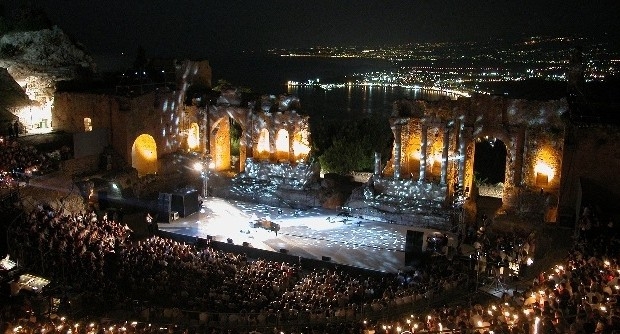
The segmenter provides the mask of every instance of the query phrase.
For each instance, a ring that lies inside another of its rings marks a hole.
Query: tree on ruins
[[[332,144],[319,158],[322,170],[327,173],[349,174],[352,171],[362,170],[364,166],[364,154],[359,142],[352,143],[347,141],[345,138],[337,138]]]
[[[383,157],[389,157],[391,146],[393,139],[386,117],[371,117],[353,121],[328,123],[313,129],[313,138],[318,138],[317,144],[323,146],[317,148],[320,150],[319,161],[323,171],[342,174],[347,174],[353,171],[372,171],[374,164],[374,152],[381,152]],[[326,140],[331,140],[330,144]],[[327,138],[320,138],[323,136]]]

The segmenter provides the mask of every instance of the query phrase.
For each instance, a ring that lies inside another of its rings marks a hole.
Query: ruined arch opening
[[[192,122],[189,126],[188,130],[187,131],[187,146],[188,150],[192,151],[196,151],[199,150],[200,146],[200,131],[198,123],[194,122]]]
[[[277,161],[282,162],[289,160],[289,132],[285,129],[280,129],[277,133],[275,138],[276,154]]]
[[[211,158],[214,165],[214,169],[218,171],[229,170],[231,166],[231,124],[229,117],[222,117],[213,124],[211,128],[211,146],[210,148]]]
[[[260,130],[254,156],[259,160],[269,160],[270,154],[270,140],[269,131],[265,128]]]
[[[295,161],[303,160],[309,155],[310,151],[310,146],[309,135],[308,131],[304,129],[296,132],[293,136],[293,153]]]
[[[153,137],[147,134],[140,134],[134,141],[131,154],[132,162],[132,167],[136,169],[139,176],[157,173],[157,145]]]
[[[499,139],[486,136],[477,139],[475,144],[474,163],[474,180],[478,189],[480,196],[486,197],[497,198],[501,199],[503,195],[503,190],[506,179],[506,164],[507,152],[505,143]]]
[[[239,170],[239,162],[241,159],[241,140],[243,133],[243,129],[240,123],[234,118],[230,118],[230,124],[231,122],[230,131],[230,146],[231,164],[233,169]]]

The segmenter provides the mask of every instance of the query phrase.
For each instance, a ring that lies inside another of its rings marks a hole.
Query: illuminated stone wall
[[[23,108],[16,113],[24,127],[25,133],[46,133],[52,131],[53,127],[52,116],[52,106],[54,102],[54,93],[56,89],[56,80],[53,76],[42,73],[32,73],[32,75],[27,76],[21,80],[26,93],[31,101],[31,105],[27,109]]]
[[[70,132],[87,132],[84,118],[89,118],[92,129],[110,128],[111,143],[128,164],[132,164],[135,151],[134,143],[140,135],[149,135],[154,139],[157,158],[182,150],[210,155],[216,171],[223,171],[232,169],[231,142],[232,121],[241,127],[239,166],[237,172],[244,171],[246,158],[253,158],[257,161],[295,165],[306,161],[311,149],[308,117],[297,114],[300,107],[299,100],[293,96],[266,95],[245,105],[241,105],[241,94],[235,89],[223,90],[216,104],[203,107],[188,103],[186,93],[192,86],[211,87],[211,70],[207,62],[184,61],[176,64],[177,90],[162,88],[135,96],[66,92],[57,92],[54,107],[54,123],[58,130]],[[265,141],[261,144],[260,133],[265,133]]]
[[[524,183],[532,187],[538,188],[544,191],[554,191],[560,188],[560,182],[562,155],[564,143],[564,131],[559,129],[555,131],[528,132],[528,136],[525,144],[527,148],[527,153],[524,158],[523,179]]]
[[[84,119],[89,118],[93,129],[109,128],[111,144],[128,165],[132,165],[133,144],[140,135],[150,135],[156,144],[157,159],[165,155],[182,150],[206,151],[202,131],[204,119],[198,108],[184,105],[187,89],[193,84],[209,86],[211,82],[211,70],[207,61],[183,61],[175,64],[177,72],[177,89],[173,90],[163,87],[138,95],[100,94],[76,92],[56,92],[52,112],[53,129],[74,133],[86,132]],[[191,133],[198,134],[199,147],[190,147],[192,140]],[[149,171],[159,169],[149,166]]]
[[[229,90],[222,93],[217,105],[208,106],[208,119],[209,137],[204,139],[209,142],[210,154],[225,154],[217,159],[215,170],[227,170],[232,167],[230,162],[225,162],[231,160],[230,149],[230,119],[241,127],[240,144],[239,171],[244,171],[246,158],[252,158],[256,161],[275,163],[285,163],[294,164],[305,161],[310,152],[310,137],[308,117],[297,114],[299,102],[295,97],[287,96],[264,96],[258,101],[252,102],[245,106],[240,105],[241,98],[238,92],[234,90]],[[220,128],[220,124],[228,124],[228,130]]]
[[[386,198],[391,196],[393,201],[409,201],[424,202],[427,204],[440,208],[443,203],[446,190],[445,186],[442,186],[437,183],[422,183],[409,179],[397,180],[381,178],[373,180],[374,190]]]
[[[93,129],[110,128],[110,121],[111,111],[118,112],[118,102],[114,96],[103,94],[79,93],[60,92],[56,94],[53,107],[54,111],[52,118],[54,129],[71,133],[85,132],[84,122],[84,118],[90,118]]]
[[[292,189],[302,189],[312,181],[316,180],[319,173],[317,167],[306,163],[299,163],[295,164],[285,163],[272,163],[264,161],[256,161],[252,158],[248,158],[245,165],[245,171],[237,175],[236,181],[255,182],[260,180],[269,182],[272,185]]]
[[[420,174],[420,160],[421,154],[420,150],[421,140],[421,123],[419,119],[413,119],[404,125],[401,133],[403,142],[402,143],[402,172],[403,178],[410,178],[417,181]],[[389,174],[393,175],[393,171]]]
[[[230,133],[230,121],[228,117],[222,117],[212,127],[210,132],[212,136],[212,140],[210,141],[211,157],[215,170],[229,170],[231,166]]]
[[[566,101],[541,101],[506,99],[501,97],[475,96],[470,98],[429,102],[408,100],[396,101],[390,123],[395,136],[394,150],[400,146],[400,155],[395,151],[380,177],[374,180],[375,196],[385,196],[400,197],[403,205],[415,197],[450,204],[457,186],[470,191],[474,188],[473,169],[476,141],[486,137],[500,139],[506,146],[506,171],[503,194],[503,208],[515,210],[528,194],[540,194],[541,188],[547,198],[556,199],[549,202],[548,208],[556,207],[561,181],[561,164],[564,147],[564,124],[559,117],[568,110]],[[440,184],[441,191],[430,191],[416,184]],[[408,178],[411,183],[401,183]]]

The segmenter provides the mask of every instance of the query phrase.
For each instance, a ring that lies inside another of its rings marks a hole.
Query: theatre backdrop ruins
[[[0,106],[4,130],[17,119],[24,135],[63,130],[74,135],[74,159],[63,162],[63,172],[73,175],[98,169],[102,165],[108,169],[132,166],[141,175],[166,172],[170,153],[184,152],[203,157],[209,154],[216,170],[239,172],[238,180],[297,180],[289,183],[293,189],[304,186],[315,168],[306,164],[311,145],[308,118],[299,114],[300,102],[293,96],[264,96],[248,104],[235,89],[223,90],[215,104],[192,100],[191,91],[196,87],[211,87],[211,69],[207,61],[162,62],[164,72],[175,79],[158,84],[117,86],[115,91],[56,89],[59,82],[76,80],[96,69],[94,61],[58,28],[38,31],[7,33],[0,38],[0,47],[18,51],[10,57],[0,58]],[[374,211],[385,216],[395,213],[419,223],[421,216],[436,216],[447,208],[467,198],[465,207],[475,201],[478,183],[474,176],[475,149],[477,141],[492,140],[506,147],[505,181],[499,195],[504,209],[541,214],[547,222],[567,217],[574,222],[584,201],[611,201],[606,210],[615,210],[620,193],[620,179],[610,172],[620,168],[620,127],[604,115],[616,115],[620,107],[616,99],[600,100],[600,96],[617,96],[617,90],[594,98],[585,96],[583,55],[576,50],[571,58],[568,74],[568,100],[531,100],[482,95],[434,102],[406,100],[396,101],[390,122],[395,138],[392,157],[376,157],[374,175],[365,186],[354,192],[346,204],[351,210]],[[231,154],[231,129],[232,125],[241,130],[238,157]]]
[[[194,87],[211,87],[211,69],[207,61],[184,61],[175,64],[176,82],[172,84],[124,86],[121,94],[69,92],[56,92],[53,119],[54,129],[75,133],[75,158],[91,156],[108,144],[119,154],[121,159],[137,169],[139,175],[155,174],[167,167],[162,165],[162,157],[178,151],[195,152],[201,155],[209,155],[216,171],[232,170],[243,171],[247,160],[296,163],[305,160],[310,151],[308,121],[307,117],[298,114],[299,102],[296,98],[288,96],[264,96],[259,100],[242,105],[241,95],[234,89],[223,91],[216,104],[203,104],[186,95]],[[239,161],[235,166],[231,155],[231,128],[233,121],[241,128]]]
[[[547,222],[556,220],[561,179],[565,124],[561,118],[568,108],[565,100],[540,101],[510,99],[499,97],[477,95],[473,97],[439,101],[405,100],[396,101],[390,123],[395,138],[392,156],[383,170],[379,166],[380,158],[376,156],[376,165],[373,177],[364,193],[364,204],[383,212],[395,212],[412,216],[414,221],[419,221],[433,210],[437,212],[460,200],[470,199],[477,194],[476,181],[474,177],[474,162],[476,142],[483,140],[490,140],[506,146],[506,172],[501,195],[503,209],[529,211],[546,215]],[[349,205],[360,206],[359,201]]]
[[[560,117],[568,111],[567,100],[522,100],[493,96],[476,95],[455,100],[425,101],[404,100],[396,101],[390,123],[395,138],[393,152],[384,168],[379,168],[382,157],[377,157],[377,165],[372,179],[361,194],[354,194],[346,204],[349,209],[371,214],[374,209],[379,215],[397,214],[400,220],[424,221],[425,217],[447,221],[442,213],[461,197],[475,199],[477,186],[473,171],[476,141],[496,139],[506,147],[506,173],[501,195],[503,209],[542,214],[545,221],[557,221],[566,123]],[[125,94],[108,94],[89,92],[55,92],[53,120],[54,129],[75,133],[75,158],[93,159],[107,145],[113,147],[119,159],[112,158],[109,165],[123,161],[135,168],[139,175],[159,173],[166,169],[164,157],[178,151],[195,152],[202,156],[209,154],[216,171],[234,171],[255,178],[298,178],[297,185],[306,184],[298,181],[312,169],[304,165],[311,150],[308,118],[299,114],[300,101],[290,96],[265,96],[249,103],[243,102],[240,94],[233,89],[223,91],[215,103],[201,103],[187,98],[193,86],[211,87],[211,69],[207,61],[175,63],[176,82],[140,92],[143,87],[125,87]],[[231,155],[231,127],[235,123],[241,130],[238,160]],[[475,210],[466,210],[466,214],[475,215]]]
[[[579,108],[563,99],[551,100],[514,99],[498,96],[475,95],[454,100],[427,101],[417,100],[396,100],[390,123],[395,139],[392,157],[376,157],[376,167],[370,182],[350,197],[344,207],[363,213],[376,213],[385,217],[420,222],[424,217],[439,216],[455,203],[467,198],[475,203],[478,183],[474,176],[475,147],[478,141],[493,140],[506,148],[505,180],[500,195],[503,209],[540,215],[547,222],[557,221],[565,216],[572,222],[578,217],[583,197],[591,196],[594,185],[617,198],[620,181],[609,175],[609,170],[620,167],[616,143],[620,132],[616,125],[563,116],[574,113],[581,119]],[[239,172],[243,179],[296,180],[288,184],[294,189],[305,186],[316,170],[306,164],[310,153],[310,134],[307,116],[298,113],[300,102],[296,97],[265,95],[248,103],[236,89],[223,90],[217,102],[204,103],[189,98],[193,87],[211,87],[211,69],[207,61],[182,61],[167,66],[175,79],[161,84],[117,87],[117,92],[57,90],[48,77],[35,71],[18,71],[19,67],[11,65],[8,72],[19,86],[37,100],[24,107],[6,107],[14,115],[19,116],[26,133],[55,130],[72,133],[74,137],[74,159],[65,163],[65,172],[72,174],[101,167],[102,152],[110,152],[103,166],[110,168],[133,166],[141,176],[165,172],[169,161],[164,158],[175,152],[195,152],[200,158],[210,154],[215,170]],[[233,125],[241,130],[238,157],[231,154],[231,129]],[[50,111],[39,118],[34,118],[34,105]],[[584,110],[599,110],[602,105],[589,103]],[[466,203],[466,215],[476,214]],[[583,183],[587,178],[590,190],[585,189]]]

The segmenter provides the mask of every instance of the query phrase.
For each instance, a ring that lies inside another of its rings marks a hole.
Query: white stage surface
[[[396,272],[404,267],[405,255],[404,250],[407,230],[414,227],[360,219],[353,217],[339,216],[338,212],[316,208],[307,210],[281,209],[264,205],[225,200],[220,198],[208,198],[199,212],[169,223],[159,223],[159,229],[167,232],[206,239],[209,234],[214,240],[225,242],[230,237],[237,246],[246,241],[251,247],[277,252],[281,249],[288,249],[288,254],[307,258],[320,259],[324,256],[330,257],[332,262],[342,264],[385,272]],[[279,233],[260,228],[253,228],[253,223],[259,219],[266,219],[280,225]]]

